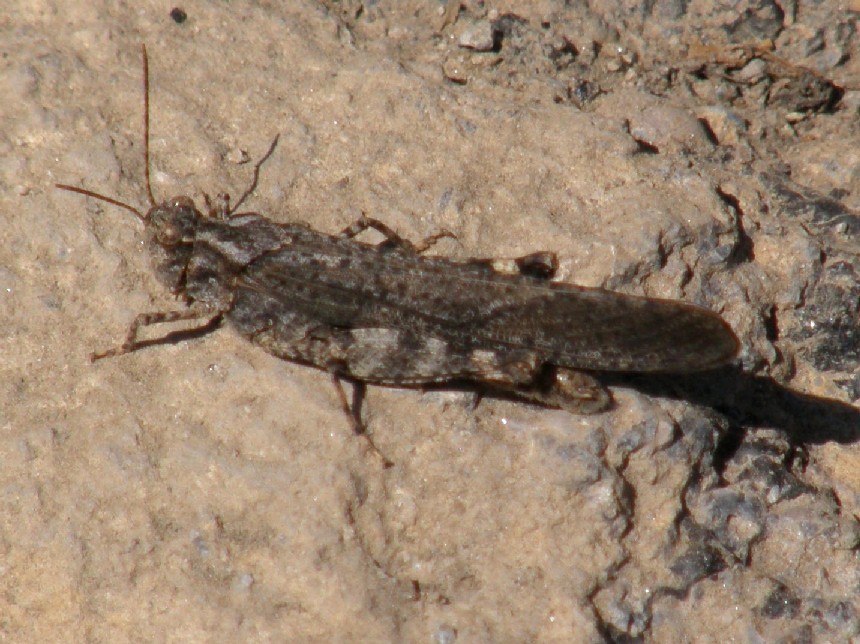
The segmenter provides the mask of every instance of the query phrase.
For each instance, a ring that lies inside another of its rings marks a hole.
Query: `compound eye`
[[[170,206],[173,208],[185,208],[193,210],[195,209],[195,205],[192,199],[186,196],[178,196],[169,200]]]
[[[181,240],[182,236],[180,228],[176,225],[171,223],[166,223],[157,231],[158,242],[163,245],[170,246],[178,244]]]

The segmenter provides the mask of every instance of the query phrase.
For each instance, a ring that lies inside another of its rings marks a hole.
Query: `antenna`
[[[144,105],[144,134],[145,180],[148,199],[152,207],[157,206],[152,191],[150,177],[150,155],[149,108],[149,81],[148,58],[145,45],[141,45],[143,65]],[[135,207],[111,197],[82,188],[65,184],[56,183],[55,187],[80,194],[109,203],[129,211],[136,215],[143,222],[147,222],[147,216]]]
[[[145,179],[147,194],[151,206],[155,207],[156,203],[152,192],[150,177],[150,139],[149,80],[149,72],[148,57],[145,44],[141,45],[143,68],[144,96],[144,145],[145,167]]]

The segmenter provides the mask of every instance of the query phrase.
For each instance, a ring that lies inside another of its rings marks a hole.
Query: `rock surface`
[[[189,4],[180,23],[163,4],[15,2],[1,22],[0,242],[0,459],[0,634],[9,641],[629,641],[844,641],[860,635],[858,546],[860,505],[860,277],[857,236],[860,231],[860,53],[856,15],[830,3],[660,2],[649,12],[637,3],[473,2],[322,2]],[[157,197],[243,192],[254,160],[281,134],[248,207],[279,221],[300,221],[334,233],[367,212],[413,240],[446,228],[457,235],[434,250],[455,256],[515,256],[542,249],[558,252],[564,281],[692,302],[720,311],[744,343],[738,367],[691,378],[613,376],[614,410],[590,418],[489,398],[474,409],[468,392],[370,389],[364,408],[368,430],[393,467],[386,469],[352,432],[326,374],[277,360],[227,330],[90,364],[89,353],[118,344],[136,313],[177,308],[150,272],[138,221],[119,209],[52,188],[56,181],[78,185],[145,208],[140,43],[150,54],[153,189]]]

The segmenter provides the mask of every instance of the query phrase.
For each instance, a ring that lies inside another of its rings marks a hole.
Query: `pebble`
[[[458,40],[459,47],[485,52],[492,51],[495,47],[495,35],[493,25],[488,21],[480,21],[466,28],[460,36]]]

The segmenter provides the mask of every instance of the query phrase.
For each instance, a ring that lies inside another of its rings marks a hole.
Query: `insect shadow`
[[[682,400],[711,408],[725,416],[737,432],[743,432],[743,428],[771,428],[781,430],[797,445],[821,444],[827,442],[854,443],[860,440],[860,409],[838,400],[801,393],[779,384],[771,376],[746,374],[737,366],[729,366],[701,374],[696,379],[685,379],[662,375],[620,374],[607,374],[601,378],[606,385],[628,387],[650,396]]]

